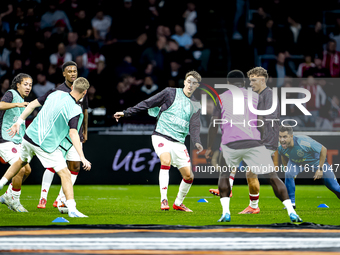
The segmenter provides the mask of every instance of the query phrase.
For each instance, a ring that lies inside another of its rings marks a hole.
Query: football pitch
[[[78,210],[90,217],[86,218],[71,218],[62,214],[52,205],[60,189],[60,185],[52,185],[49,194],[46,209],[37,209],[40,193],[40,185],[23,185],[21,199],[22,204],[30,213],[19,213],[10,211],[5,205],[0,205],[0,226],[34,226],[87,224],[88,225],[113,224],[130,225],[183,225],[192,226],[215,225],[263,225],[289,222],[289,218],[281,203],[274,195],[270,185],[261,185],[259,205],[262,212],[255,215],[239,215],[238,213],[249,205],[248,187],[244,185],[234,185],[233,190],[233,196],[230,203],[231,207],[231,223],[217,223],[222,211],[219,198],[210,194],[208,189],[218,187],[203,185],[193,185],[183,203],[194,212],[192,214],[173,210],[172,206],[178,191],[178,185],[169,185],[168,195],[170,211],[160,211],[160,194],[158,185],[74,185],[76,203]],[[312,186],[296,185],[296,194],[297,212],[304,222],[309,222],[326,225],[340,225],[339,211],[340,207],[340,202],[335,195],[322,185]],[[58,217],[65,217],[70,223],[51,223]],[[204,197],[209,203],[196,202]],[[317,208],[321,204],[326,204],[330,208]],[[7,186],[1,191],[1,195],[6,191]]]

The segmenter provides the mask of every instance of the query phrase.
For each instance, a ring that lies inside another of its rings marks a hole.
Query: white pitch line
[[[130,249],[178,250],[251,250],[255,249],[266,250],[271,250],[304,249],[340,248],[340,238],[314,238],[294,238],[272,237],[236,238],[231,237],[221,238],[200,237],[190,238],[176,238],[172,237],[168,238],[111,238],[107,237],[101,238],[57,238],[59,237],[47,238],[35,237],[29,238],[25,237],[21,238],[17,237],[4,237],[0,239],[0,250],[17,249],[38,250],[36,249],[45,250],[53,249],[60,250],[94,250],[117,249],[125,250]]]

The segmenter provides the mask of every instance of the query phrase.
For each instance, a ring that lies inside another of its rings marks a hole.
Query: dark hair
[[[239,70],[231,70],[227,75],[227,81],[231,84],[241,84],[243,87],[245,84],[245,77],[243,72]]]
[[[25,73],[19,73],[19,74],[15,76],[13,80],[11,85],[10,86],[11,89],[17,90],[17,86],[18,82],[20,84],[23,80],[25,78],[29,78],[33,81],[32,77],[29,75]]]
[[[62,72],[64,72],[65,68],[69,66],[76,66],[77,68],[77,64],[76,63],[72,61],[67,61],[69,62],[65,62],[62,66]]]
[[[292,135],[293,133],[293,128],[289,125],[283,126],[281,125],[279,129],[279,132],[286,132],[287,131],[289,135]]]

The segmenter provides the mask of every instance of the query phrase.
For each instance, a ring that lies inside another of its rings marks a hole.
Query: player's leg
[[[219,179],[219,184],[220,200],[222,208],[222,215],[218,222],[229,222],[231,218],[230,213],[230,199],[231,187],[229,179],[229,174],[231,172],[236,169],[239,165],[243,158],[243,153],[246,151],[242,149],[238,150],[236,150],[232,149],[225,145],[221,145],[222,149],[223,156],[225,160],[226,166],[228,166],[228,171],[229,173],[225,172],[221,171]]]
[[[54,169],[52,168],[47,168],[44,173],[43,175],[41,189],[41,194],[38,206],[36,207],[40,209],[45,209],[46,207],[47,198],[49,190],[53,180],[55,173]]]
[[[179,187],[179,191],[177,195],[176,199],[173,205],[173,208],[176,210],[184,211],[189,212],[193,212],[183,204],[184,199],[188,193],[192,185],[194,177],[191,167],[191,164],[190,166],[186,166],[179,168],[179,170],[183,178],[181,182]]]
[[[229,177],[229,181],[231,189],[230,198],[232,197],[232,190],[235,177],[237,170],[236,168],[233,168],[230,173]],[[226,164],[225,160],[221,151],[219,151],[218,162],[218,163],[221,167],[226,166]],[[210,189],[209,192],[214,195],[218,196],[220,195],[219,190],[220,189]],[[242,164],[242,163],[243,162],[239,163]]]
[[[260,209],[258,205],[259,201],[259,196],[260,184],[256,174],[255,174],[250,171],[246,171],[246,175],[249,191],[249,195],[250,201],[249,206],[239,213],[240,214],[258,214],[260,211]]]
[[[328,163],[326,161],[323,167],[323,180],[326,187],[330,190],[340,199],[340,186],[335,175],[334,174],[331,167]]]
[[[19,158],[16,162],[11,165],[0,180],[0,190],[2,189],[4,185],[20,171],[20,169],[24,167],[27,163],[20,158]]]
[[[74,185],[79,174],[81,165],[80,163],[81,161],[79,156],[75,148],[72,146],[66,155],[66,157],[68,168],[71,173],[72,186],[73,185]],[[63,198],[65,196],[61,187],[57,198],[56,199],[53,204],[54,207],[57,207],[58,200],[59,198]]]
[[[284,184],[275,171],[275,168],[272,160],[269,154],[265,152],[268,150],[263,146],[251,148],[246,155],[244,161],[250,166],[256,166],[249,169],[255,174],[264,174],[269,177],[269,181],[277,198],[282,202],[287,209],[287,212],[292,222],[303,222],[300,218],[296,213],[293,207],[286,188]]]
[[[71,177],[72,185],[74,185],[79,173],[80,169],[80,161],[71,161],[67,161],[68,168],[71,174]],[[63,192],[62,186],[56,199],[53,204],[54,207],[57,207],[58,199],[62,198],[66,195]],[[78,159],[80,160],[80,158]]]
[[[300,171],[301,167],[290,160],[289,160],[287,164],[287,166],[285,170],[285,185],[287,189],[290,200],[291,199],[294,208],[295,206],[296,208],[295,201],[295,179],[298,174]]]
[[[30,174],[31,173],[31,169],[29,164],[27,164],[22,168],[21,168],[19,172],[12,178],[12,184],[11,182],[12,189],[11,194],[12,198],[11,203],[11,209],[17,212],[29,212],[21,205],[20,201],[21,189],[22,184]]]
[[[164,138],[160,136],[154,135],[151,136],[153,146],[156,153],[160,160],[161,166],[159,173],[159,185],[161,197],[161,210],[169,210],[169,206],[168,201],[167,194],[169,182],[169,172],[171,164],[171,142]]]

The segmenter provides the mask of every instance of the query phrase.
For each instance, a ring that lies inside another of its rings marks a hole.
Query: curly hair
[[[247,72],[247,76],[250,77],[252,75],[254,75],[258,77],[264,77],[267,82],[269,76],[267,70],[262,67],[256,67],[252,69]]]
[[[20,74],[16,75],[12,81],[12,84],[10,86],[11,89],[17,90],[17,85],[18,83],[21,84],[21,82],[24,80],[22,79],[29,78],[33,81],[32,77],[28,74],[24,73],[18,73]]]

